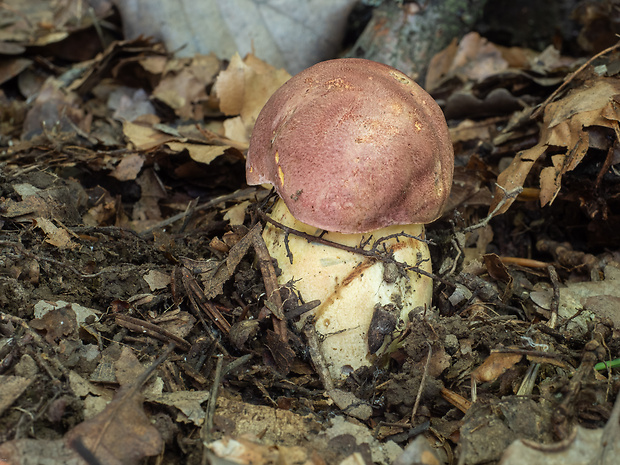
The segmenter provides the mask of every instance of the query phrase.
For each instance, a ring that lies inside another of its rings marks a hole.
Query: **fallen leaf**
[[[229,221],[230,225],[240,225],[244,224],[247,209],[252,203],[248,201],[244,201],[226,210],[224,217],[224,219]]]
[[[206,90],[211,84],[220,67],[220,60],[213,55],[198,55],[192,58],[179,58],[170,60],[166,65],[166,70],[157,86],[153,91],[153,96],[172,108],[179,117],[188,120],[200,120],[204,118],[203,104],[209,100]]]
[[[135,180],[140,172],[144,164],[144,157],[139,154],[131,154],[122,158],[118,165],[116,167],[109,175],[120,181],[126,181]]]
[[[227,116],[240,116],[245,130],[245,139],[248,140],[257,117],[260,111],[271,95],[291,77],[284,69],[277,69],[266,64],[251,54],[242,60],[238,53],[231,58],[229,66],[219,74],[215,82],[214,91],[219,100],[220,110]],[[240,127],[236,128],[237,137],[240,137]]]
[[[177,421],[190,422],[197,426],[202,426],[204,422],[205,412],[201,405],[209,399],[210,393],[207,391],[179,391],[177,392],[166,392],[156,396],[146,396],[146,401],[176,408],[181,413],[183,417],[177,417]]]
[[[60,339],[72,335],[78,328],[75,312],[69,307],[63,307],[50,311],[40,318],[35,319],[30,322],[30,326],[41,331],[45,331],[45,339],[51,344],[53,344]]]
[[[94,321],[98,321],[100,316],[101,312],[95,309],[85,307],[76,303],[63,301],[64,300],[49,301],[39,300],[34,306],[34,314],[35,318],[42,318],[51,311],[63,308],[69,308],[74,312],[77,323],[84,324],[88,318],[92,318]]]
[[[228,57],[237,51],[244,55],[252,52],[275,66],[287,68],[291,73],[296,73],[315,63],[335,56],[341,48],[341,43],[346,27],[347,18],[358,0],[314,0],[310,2],[294,2],[294,9],[278,0],[204,0],[198,3],[191,0],[125,0],[115,3],[121,14],[124,37],[153,37],[165,43],[167,50],[174,51],[177,56],[193,57],[197,54],[213,53],[220,57]]]
[[[230,148],[229,146],[211,145],[198,144],[174,142],[168,142],[166,145],[171,149],[175,151],[180,152],[184,150],[188,150],[190,157],[195,161],[205,164],[209,164],[218,157],[224,154],[226,150]]]
[[[68,231],[62,228],[58,228],[53,222],[45,218],[39,217],[34,219],[36,227],[42,230],[46,235],[45,243],[46,242],[60,249],[71,249],[77,247],[77,244],[73,241],[73,237],[68,232]]]
[[[32,383],[33,379],[28,379],[18,376],[12,376],[0,375],[0,386],[3,386],[0,390],[0,416],[4,413],[6,409],[10,407],[13,403],[28,387]]]
[[[552,165],[542,168],[540,178],[541,192],[540,197],[541,207],[552,203],[560,191],[562,176],[577,167],[585,156],[590,146],[588,128],[598,126],[615,129],[620,119],[620,110],[616,97],[620,92],[620,78],[600,76],[570,91],[566,96],[547,105],[545,109],[539,143],[533,147],[517,154],[508,168],[501,172],[497,180],[494,201],[489,210],[493,211],[504,198],[504,192],[523,186],[526,179],[534,165],[549,148],[560,149],[560,153],[556,153],[551,157]],[[514,200],[514,198],[505,201],[498,213],[505,213]]]
[[[170,274],[157,271],[158,270],[151,270],[142,276],[149,286],[150,290],[153,291],[162,289],[166,288],[170,284],[171,280]]]
[[[488,382],[493,381],[499,377],[502,374],[515,365],[522,359],[523,355],[518,353],[491,352],[491,353],[482,364],[472,372],[472,376],[479,382]]]
[[[161,452],[163,442],[159,432],[152,424],[142,408],[142,394],[132,385],[128,385],[119,389],[114,398],[101,413],[79,424],[69,431],[65,436],[66,443],[74,447],[75,441],[79,440],[102,463],[137,464],[146,457],[153,456]]]

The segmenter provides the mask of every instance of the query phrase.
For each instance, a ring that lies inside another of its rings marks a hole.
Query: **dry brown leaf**
[[[114,111],[112,117],[119,121],[135,121],[137,120],[144,121],[148,115],[155,120],[157,119],[155,108],[151,102],[149,96],[144,89],[136,89],[124,86],[119,86],[108,95],[107,107]]]
[[[243,61],[238,53],[232,57],[227,69],[219,74],[214,85],[214,89],[220,103],[220,109],[226,116],[241,116],[246,132],[246,140],[248,139],[257,116],[260,111],[269,98],[290,76],[285,70],[273,68],[250,54]]]
[[[166,65],[166,72],[157,86],[153,91],[153,96],[165,103],[181,118],[199,120],[205,116],[201,105],[208,100],[206,89],[212,82],[220,67],[220,61],[213,55],[199,55],[191,59],[183,58],[170,60]]]
[[[560,155],[551,156],[553,166],[547,167],[540,171],[540,185],[541,189],[540,194],[540,200],[542,206],[552,202],[558,194],[561,187],[561,167],[564,157]]]
[[[136,382],[136,373],[141,373],[144,371],[144,367],[143,367],[131,348],[125,346],[122,349],[119,358],[114,363],[114,372],[117,382],[122,386],[129,386]]]
[[[100,2],[89,10],[84,8],[79,2],[70,2],[52,3],[35,0],[7,0],[3,2],[3,26],[0,30],[0,42],[18,43],[22,45],[41,46],[58,42],[69,36],[69,32],[85,28],[91,25],[93,20],[99,21],[106,15],[111,4],[103,5],[107,2]]]
[[[242,118],[239,115],[238,117],[228,118],[223,123],[224,131],[224,135],[226,138],[247,144],[249,141],[247,131]]]
[[[165,273],[155,270],[150,270],[150,271],[142,276],[142,277],[149,286],[150,290],[153,291],[166,288],[171,282],[171,277],[169,273]]]
[[[60,308],[51,310],[40,318],[34,319],[30,322],[30,326],[41,331],[45,331],[45,339],[51,344],[55,344],[56,341],[64,337],[70,336],[77,331],[78,326],[75,312],[73,310],[70,306]]]
[[[10,376],[0,375],[0,386],[3,386],[0,390],[0,414],[4,413],[6,409],[10,407],[17,398],[26,390],[33,380],[18,376]]]
[[[190,156],[194,161],[205,164],[208,164],[218,157],[224,154],[227,149],[231,148],[230,146],[197,144],[176,142],[169,142],[166,144],[172,151],[180,152],[184,150],[188,151]]]
[[[266,335],[266,346],[274,360],[279,372],[284,373],[288,373],[295,357],[295,353],[289,344],[283,341],[278,334],[271,330],[267,330]]]
[[[92,418],[77,425],[64,436],[67,444],[72,445],[79,439],[101,463],[120,464],[138,464],[144,457],[153,456],[161,452],[163,442],[159,431],[151,424],[142,407],[142,396],[131,384],[120,389],[112,400],[102,412]],[[135,371],[132,376],[135,380]]]
[[[40,90],[32,106],[26,116],[22,130],[22,139],[30,139],[45,132],[52,132],[56,134],[63,134],[62,139],[57,136],[61,140],[69,141],[77,135],[86,136],[90,130],[91,116],[86,114],[80,98],[77,94],[66,89],[66,84],[58,79],[49,78]]]
[[[150,38],[139,37],[133,40],[117,41],[112,42],[102,53],[100,53],[92,60],[83,64],[84,68],[81,73],[77,74],[75,80],[67,85],[67,89],[75,91],[81,95],[84,95],[91,91],[105,77],[111,75],[121,80],[127,70],[124,69],[124,65],[134,65],[137,58],[144,59],[148,56],[165,54],[161,44],[152,43]]]
[[[489,121],[485,122],[485,121],[480,122],[469,119],[465,119],[459,123],[456,127],[450,128],[450,136],[453,143],[472,140],[489,140],[491,137],[491,131],[497,123]]]
[[[24,58],[14,58],[10,59],[6,59],[0,63],[0,84],[3,84],[7,81],[18,75],[32,64],[32,60]]]
[[[176,420],[184,422],[190,421],[197,426],[201,426],[204,424],[205,412],[201,405],[209,400],[210,395],[210,391],[178,391],[174,392],[165,392],[158,395],[147,395],[145,399],[149,402],[177,408],[183,414]]]
[[[135,180],[143,166],[144,162],[143,156],[136,154],[130,154],[130,155],[123,157],[117,166],[109,175],[120,181],[126,181]]]
[[[215,93],[219,99],[220,110],[227,116],[239,115],[243,107],[245,88],[245,73],[251,73],[250,68],[244,63],[239,54],[235,54],[231,59],[229,64],[225,71],[220,72],[216,80],[214,88]]]
[[[563,361],[556,358],[551,355],[550,356],[538,355],[527,355],[526,358],[533,363],[548,364],[562,368],[566,370],[573,370],[568,364]]]
[[[197,319],[192,315],[190,313],[176,310],[178,311],[167,312],[153,322],[157,322],[160,327],[166,331],[180,338],[185,338],[192,330]],[[171,312],[174,315],[170,315]]]
[[[456,74],[465,76],[468,80],[478,81],[495,74],[508,68],[509,64],[503,57],[500,49],[495,45],[475,32],[471,32],[463,37],[460,42],[457,50],[450,67],[450,72]]]
[[[501,259],[497,254],[492,253],[490,254],[484,254],[483,257],[484,262],[490,276],[494,279],[501,282],[510,283],[513,279],[508,270],[506,266]]]
[[[251,201],[244,201],[226,210],[224,217],[224,219],[229,221],[230,225],[242,225],[245,220],[246,211],[247,207],[251,205]]]
[[[486,382],[493,381],[506,371],[518,363],[522,358],[522,354],[514,353],[491,352],[490,356],[477,368],[472,372],[472,376],[479,382]]]
[[[161,132],[149,125],[142,125],[126,121],[123,124],[123,133],[130,143],[138,150],[149,150],[176,139],[174,136]]]
[[[154,224],[160,222],[162,218],[161,210],[159,204],[160,200],[166,198],[166,191],[153,169],[150,168],[143,171],[136,181],[141,189],[141,196],[139,201],[134,204],[131,223],[134,230],[138,231],[142,231],[149,228]]]
[[[542,169],[540,181],[541,188],[540,201],[542,206],[552,203],[560,191],[562,175],[575,169],[581,162],[590,146],[588,127],[599,126],[616,128],[620,117],[620,112],[616,100],[616,95],[620,94],[620,79],[601,76],[585,85],[574,89],[563,98],[551,103],[545,108],[539,144],[517,154],[509,167],[498,176],[497,184],[502,187],[496,189],[494,202],[490,208],[491,212],[504,197],[503,190],[510,191],[518,187],[522,187],[531,169],[549,147],[560,148],[563,152],[554,155],[551,159],[552,165]],[[514,201],[509,198],[498,212],[503,214]]]
[[[105,224],[116,218],[117,208],[117,199],[112,196],[108,191],[99,187],[93,190],[93,198],[97,198],[97,203],[84,214],[82,218],[83,223],[88,226],[97,226]]]
[[[36,226],[42,230],[46,235],[45,243],[46,242],[60,249],[69,249],[77,247],[77,245],[73,240],[72,236],[65,229],[59,228],[49,219],[39,217],[34,219]]]

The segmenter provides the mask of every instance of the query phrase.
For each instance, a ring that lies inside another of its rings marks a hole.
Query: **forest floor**
[[[257,463],[393,463],[409,443],[411,456],[397,463],[434,463],[422,451],[431,451],[443,463],[489,464],[609,463],[618,451],[618,407],[613,408],[620,386],[617,369],[603,366],[620,355],[620,113],[620,56],[614,48],[594,61],[562,57],[551,48],[541,53],[501,49],[473,34],[445,54],[458,64],[458,53],[468,50],[468,67],[437,69],[428,87],[447,115],[455,148],[456,168],[451,200],[442,218],[427,227],[435,275],[433,308],[415,315],[403,335],[401,347],[386,364],[357,370],[338,387],[366,409],[348,409],[327,393],[293,321],[288,321],[289,347],[273,337],[277,317],[264,307],[265,277],[257,263],[257,206],[269,191],[245,185],[245,154],[254,119],[267,98],[289,75],[251,56],[223,61],[210,55],[178,60],[148,40],[116,41],[91,60],[59,65],[53,48],[14,54],[0,70],[0,463],[82,463],[135,463],[152,456],[148,463]]]

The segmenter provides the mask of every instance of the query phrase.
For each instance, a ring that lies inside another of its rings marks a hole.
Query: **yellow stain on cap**
[[[277,150],[275,153],[275,162],[278,167],[278,175],[280,182],[280,183],[283,187],[284,183],[284,174],[279,163],[279,153]]]

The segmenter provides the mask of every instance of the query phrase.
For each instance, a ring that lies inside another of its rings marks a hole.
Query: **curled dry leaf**
[[[539,144],[517,154],[510,165],[498,176],[495,200],[488,211],[493,211],[503,198],[505,193],[522,186],[534,165],[549,148],[561,150],[551,158],[551,165],[542,169],[540,176],[540,202],[542,206],[552,203],[560,191],[562,176],[568,172],[574,170],[584,158],[590,146],[590,129],[594,127],[605,127],[617,132],[620,118],[620,110],[617,97],[620,92],[620,79],[601,76],[573,90],[563,98],[550,104],[545,109]],[[514,200],[507,198],[504,204],[497,213],[505,213]]]
[[[243,61],[239,55],[235,53],[227,69],[218,75],[215,85],[215,93],[219,99],[221,111],[228,116],[240,116],[246,131],[245,140],[248,140],[257,117],[260,111],[273,93],[290,78],[290,74],[282,69],[277,69],[269,65],[250,54]],[[239,133],[238,123],[230,126],[230,130],[234,129],[235,135]],[[226,133],[227,138],[233,135]]]
[[[72,446],[79,440],[98,458],[101,463],[121,463],[130,464],[139,463],[144,457],[156,455],[160,452],[163,444],[159,431],[151,424],[142,407],[141,394],[130,385],[120,389],[114,398],[101,413],[90,419],[79,424],[65,435],[65,441]]]

